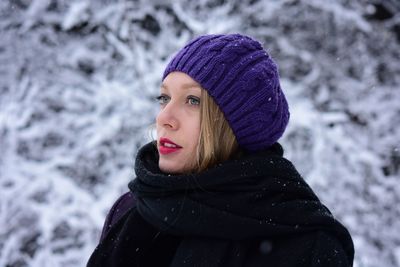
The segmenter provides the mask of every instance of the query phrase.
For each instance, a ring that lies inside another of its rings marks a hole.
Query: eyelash
[[[164,100],[166,100],[164,99],[168,97],[165,95],[160,95],[155,98],[157,101],[158,101],[160,105],[165,104],[160,101]]]
[[[166,95],[160,95],[156,97],[156,100],[160,103],[158,104],[163,105],[167,102],[163,102],[161,101],[166,101],[167,98],[170,98]],[[195,106],[200,105],[200,99],[198,97],[192,96],[188,96],[187,98],[187,102],[185,103],[189,103],[190,100],[194,100],[197,101],[197,104],[190,104]]]
[[[192,104],[195,105],[200,105],[200,99],[196,97],[190,96],[189,95],[188,100],[193,100],[197,101],[197,104]]]

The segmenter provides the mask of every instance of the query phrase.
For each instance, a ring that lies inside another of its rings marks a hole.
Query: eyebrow
[[[193,83],[186,83],[181,86],[183,89],[194,88],[196,87],[201,89],[201,86],[199,84]],[[161,86],[163,88],[168,89],[168,85],[167,87],[166,85],[162,83]]]

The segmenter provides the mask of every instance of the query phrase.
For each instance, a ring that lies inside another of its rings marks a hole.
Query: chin
[[[188,166],[181,166],[171,163],[173,164],[168,164],[168,162],[159,161],[159,167],[162,172],[170,174],[183,174],[191,171],[193,169],[186,167]]]
[[[162,172],[167,173],[174,174],[178,174],[182,172],[183,168],[181,168],[178,166],[173,166],[165,164],[159,163],[159,167]]]

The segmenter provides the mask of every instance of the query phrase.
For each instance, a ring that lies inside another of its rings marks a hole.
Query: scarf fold
[[[352,241],[347,229],[334,218],[330,212],[320,201],[295,168],[292,163],[283,157],[283,150],[278,142],[268,149],[260,152],[244,155],[240,158],[227,161],[198,174],[178,175],[167,175],[158,168],[158,154],[155,144],[151,142],[140,149],[136,159],[135,170],[137,177],[128,186],[137,198],[137,210],[144,220],[164,233],[175,236],[181,236],[183,240],[177,250],[175,258],[171,266],[190,266],[200,259],[204,259],[208,265],[194,265],[198,266],[220,266],[227,259],[232,260],[236,254],[240,254],[242,245],[253,240],[288,238],[307,235],[308,233],[325,232],[337,239],[346,254],[348,262],[353,262],[354,249]],[[241,260],[237,260],[235,266]],[[234,266],[226,264],[222,266]]]

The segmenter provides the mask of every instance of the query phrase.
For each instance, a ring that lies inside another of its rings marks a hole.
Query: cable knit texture
[[[186,73],[201,85],[213,98],[223,113],[234,133],[240,146],[245,149],[252,151],[265,149],[275,143],[283,134],[288,123],[290,115],[286,98],[280,87],[278,68],[276,64],[258,41],[246,36],[238,34],[228,34],[226,35],[204,35],[196,38],[190,42],[174,56],[165,69],[163,80],[170,72],[177,71]]]

